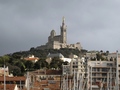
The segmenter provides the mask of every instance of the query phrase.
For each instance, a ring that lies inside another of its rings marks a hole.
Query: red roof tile
[[[59,87],[60,83],[59,81],[54,81],[57,83],[53,84],[48,83],[48,81],[47,80],[43,80],[40,82],[36,81],[36,83],[35,81],[33,86],[34,90],[36,90],[44,90],[44,88],[49,88],[51,90],[60,90],[60,85]],[[32,88],[29,90],[33,90]]]
[[[35,57],[33,58],[24,58],[25,60],[29,60],[34,61],[35,60],[39,60],[39,58]]]
[[[46,74],[49,75],[61,75],[62,74],[62,70],[46,70]]]
[[[13,77],[7,77],[6,75],[6,81],[21,81],[19,80],[25,81],[26,79],[27,78],[23,76]],[[2,76],[0,76],[0,81],[4,81],[4,77]]]
[[[39,70],[31,72],[31,74],[40,75],[61,75],[62,74],[62,70],[40,70],[38,71]]]
[[[6,90],[14,90],[15,88],[15,84],[6,84]],[[0,90],[4,90],[4,85],[0,85]]]

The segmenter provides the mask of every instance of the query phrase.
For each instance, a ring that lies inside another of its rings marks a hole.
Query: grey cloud
[[[114,51],[119,48],[119,43],[120,35],[119,37],[120,29],[120,24],[119,26],[120,20],[120,11],[119,13],[120,7],[120,1],[118,0],[85,0],[73,0],[75,1],[70,0],[66,1],[62,0],[49,0],[51,1],[45,0],[26,0],[22,1],[12,0],[1,0],[0,3],[0,52],[1,50],[0,55],[16,51],[24,50],[28,50],[29,48],[34,46],[35,47],[39,45],[44,44],[47,42],[47,38],[49,35],[51,30],[54,29],[59,35],[62,16],[65,16],[68,30],[67,29],[68,39],[68,43],[72,43],[81,42],[83,48],[90,50],[94,49],[97,50],[102,50],[100,49]]]

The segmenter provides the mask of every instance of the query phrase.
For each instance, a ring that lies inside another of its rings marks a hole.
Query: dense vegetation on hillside
[[[31,48],[31,49],[27,51],[23,51],[12,53],[14,54],[9,54],[2,56],[0,56],[0,67],[3,67],[4,65],[9,67],[9,72],[13,74],[15,76],[20,76],[24,75],[27,71],[30,71],[40,69],[46,68],[51,69],[55,68],[56,69],[60,69],[62,68],[62,64],[68,64],[68,62],[64,62],[62,61],[58,58],[57,57],[53,58],[51,63],[49,65],[46,61],[47,55],[50,53],[61,53],[64,57],[69,58],[69,56],[71,53],[76,55],[79,56],[84,55],[87,53],[85,52],[91,53],[94,51],[89,52],[86,50],[82,50],[80,51],[76,49],[61,48],[60,50],[56,49],[52,49],[38,50],[34,49],[36,48]],[[101,50],[102,51],[98,51],[96,54],[96,58],[91,58],[91,60],[106,60],[108,59],[104,56],[107,56],[109,52],[109,51],[104,52]],[[34,55],[36,57],[40,58],[37,62],[33,63],[32,61],[24,60],[25,56],[26,57],[30,55]],[[111,59],[112,61],[112,58]]]
[[[77,49],[74,49],[62,48],[58,50],[59,49],[49,49],[41,50],[37,50],[33,48],[32,47],[29,51],[24,53],[25,55],[28,54],[32,54],[36,56],[41,58],[42,56],[42,58],[46,57],[49,53],[59,53],[63,54],[64,57],[69,57],[69,56],[71,53],[76,55],[79,56],[82,54],[84,54],[88,51],[86,50],[81,50],[81,51]]]
[[[76,49],[71,49],[63,48],[59,50],[55,49],[49,49],[41,50],[37,50],[33,48],[29,49],[31,50],[26,51],[14,52],[16,53],[5,55],[0,57],[0,67],[3,67],[4,64],[9,67],[9,72],[13,74],[15,76],[20,76],[25,74],[27,72],[25,71],[32,70],[33,70],[45,68],[55,68],[60,69],[62,68],[62,64],[67,64],[67,62],[62,62],[64,61],[59,60],[59,58],[53,58],[51,63],[49,65],[46,61],[46,58],[49,53],[59,53],[63,54],[64,57],[69,57],[69,56],[71,53],[79,56],[84,54],[88,51],[84,50],[82,50],[80,51]],[[34,55],[36,57],[41,58],[35,63],[31,62],[33,61],[28,61],[24,60],[24,57],[27,57],[29,55]]]

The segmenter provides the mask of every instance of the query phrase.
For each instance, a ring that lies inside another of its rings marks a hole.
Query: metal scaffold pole
[[[6,90],[6,80],[5,69],[5,63],[4,65],[4,90]]]
[[[27,73],[27,90],[30,90],[29,85],[29,70]]]

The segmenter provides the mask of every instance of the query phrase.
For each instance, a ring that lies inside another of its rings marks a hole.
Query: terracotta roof
[[[39,75],[61,75],[62,74],[62,70],[40,70],[38,71],[39,70],[31,72],[32,74]]]
[[[6,76],[6,81],[21,81],[19,80],[25,81],[26,79],[26,77],[22,76],[14,77],[10,77]],[[2,76],[0,76],[0,81],[4,81],[4,77]]]
[[[46,74],[49,75],[61,75],[62,74],[62,70],[46,70]]]
[[[6,90],[14,90],[16,85],[14,84],[6,84]],[[0,90],[4,90],[4,85],[0,85]]]
[[[31,58],[24,58],[25,60],[29,60],[34,61],[35,60],[39,60],[39,58],[35,57]]]
[[[43,89],[45,88],[49,88],[51,90],[60,90],[60,85],[59,87],[60,83],[59,81],[55,81],[54,85],[52,82],[52,84],[50,83],[46,80],[42,80],[41,82],[36,81],[36,83],[35,81],[33,86],[34,90],[45,90]],[[32,88],[29,90],[33,90]]]

